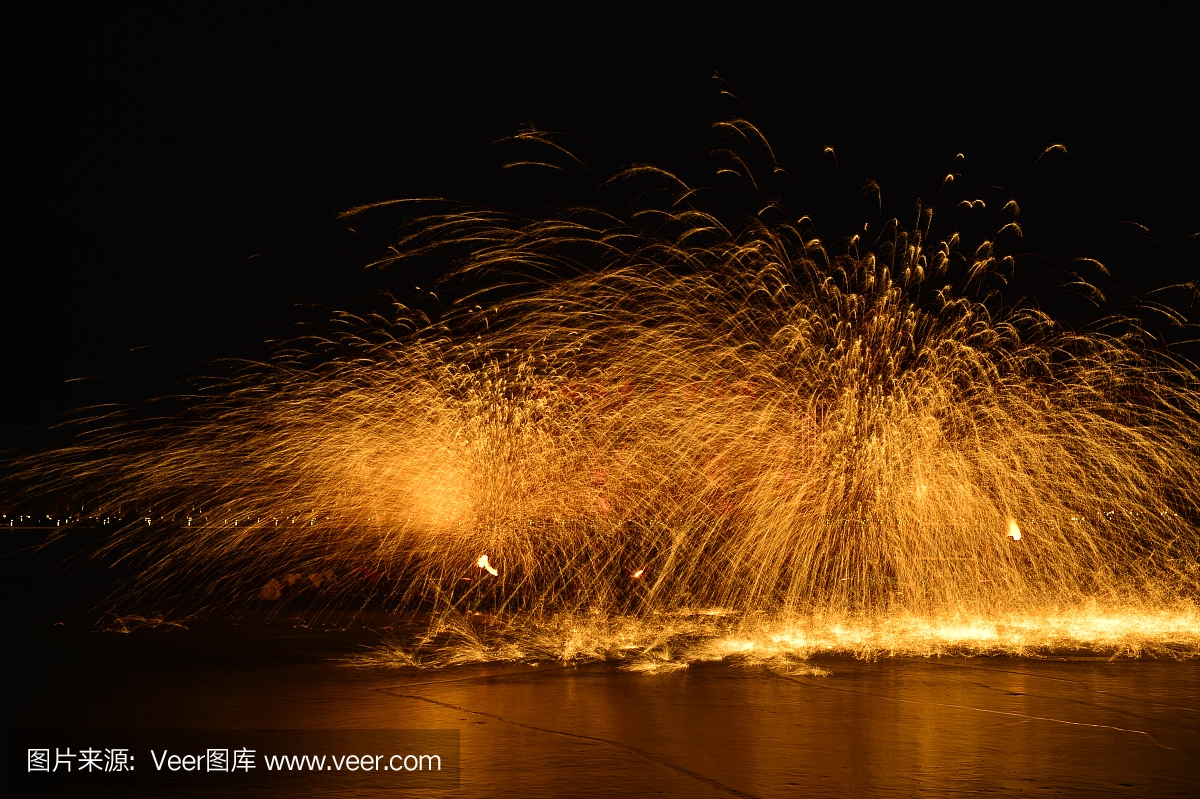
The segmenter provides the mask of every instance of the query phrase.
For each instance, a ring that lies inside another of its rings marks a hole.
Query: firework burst
[[[933,208],[918,205],[911,228],[894,221],[829,246],[778,202],[756,199],[752,214],[710,212],[703,194],[662,170],[638,165],[606,181],[604,190],[632,198],[619,213],[597,207],[561,207],[541,216],[474,209],[425,214],[407,223],[383,265],[448,256],[454,266],[435,288],[448,307],[436,321],[403,305],[376,317],[335,316],[327,334],[294,342],[267,362],[244,364],[185,400],[186,411],[149,423],[111,417],[70,447],[26,465],[41,483],[153,510],[150,523],[123,529],[104,546],[137,561],[142,572],[123,599],[150,604],[186,592],[193,605],[272,599],[299,585],[333,599],[371,587],[394,607],[488,614],[503,631],[491,651],[471,632],[473,658],[612,657],[631,650],[650,663],[758,653],[1024,651],[1036,646],[1085,645],[1124,651],[1194,651],[1200,636],[1197,620],[1200,409],[1196,367],[1156,348],[1129,323],[1118,333],[1067,328],[1028,302],[1006,302],[993,288],[1016,269],[1017,205],[1003,206],[990,237],[968,245],[952,230],[936,235]],[[720,170],[748,196],[762,198],[751,158],[773,158],[757,131],[742,121],[717,126],[740,144],[719,148]],[[517,138],[563,154],[551,136],[528,131]]]

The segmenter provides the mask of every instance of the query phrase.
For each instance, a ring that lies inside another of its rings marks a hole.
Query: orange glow
[[[1093,652],[1100,655],[1135,657],[1142,655],[1188,658],[1200,656],[1200,608],[1187,604],[1151,612],[1133,607],[1094,604],[1040,614],[957,614],[930,616],[899,614],[883,617],[837,614],[792,617],[732,614],[721,609],[676,612],[645,617],[565,614],[546,617],[511,616],[496,619],[486,638],[462,617],[450,616],[438,618],[431,631],[449,636],[444,647],[418,656],[396,643],[377,648],[358,661],[359,665],[412,665],[441,666],[488,661],[533,662],[551,660],[572,663],[600,660],[614,661],[633,671],[652,672],[682,668],[697,662],[720,661],[823,673],[807,660],[824,655],[847,655],[867,659],[892,656],[1037,655],[1064,649]]]
[[[1016,521],[1010,518],[1007,525],[1007,531],[1006,536],[1013,541],[1020,541],[1022,537],[1021,531]]]
[[[1014,652],[1059,644],[1117,652],[1195,651],[1200,577],[1200,371],[1129,319],[1081,329],[1048,316],[1034,298],[1011,296],[1027,257],[1016,243],[1018,206],[993,204],[987,229],[965,219],[984,205],[947,182],[937,212],[918,201],[913,216],[844,238],[820,238],[802,209],[784,209],[773,152],[749,122],[733,119],[716,124],[719,166],[701,190],[651,166],[633,166],[596,184],[597,207],[523,212],[446,205],[403,223],[401,237],[375,267],[449,258],[436,294],[445,301],[438,319],[402,305],[371,316],[336,315],[319,335],[287,345],[274,360],[247,365],[215,389],[179,399],[191,416],[154,425],[114,417],[28,470],[31,480],[64,492],[78,485],[154,512],[154,521],[119,530],[105,546],[145,568],[128,594],[149,603],[202,584],[201,602],[288,601],[288,574],[332,573],[318,588],[332,603],[382,584],[392,608],[426,610],[441,619],[478,610],[512,622],[496,644],[508,655],[557,647],[565,653],[649,650],[661,634],[673,642],[670,662],[728,652]],[[510,143],[539,151],[513,168],[569,160],[553,135],[526,130]],[[464,585],[464,563],[499,576],[487,553],[505,564],[505,580]],[[217,499],[185,527],[195,497]],[[735,185],[719,203],[700,200]],[[341,579],[358,571],[379,580]]]

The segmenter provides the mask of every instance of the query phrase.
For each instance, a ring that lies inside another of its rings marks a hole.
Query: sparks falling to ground
[[[1075,646],[1119,653],[1199,651],[1200,396],[1195,366],[1158,348],[1135,326],[1072,330],[1026,302],[1002,301],[995,288],[1017,268],[1018,206],[993,207],[994,236],[967,244],[951,228],[935,236],[934,209],[918,204],[913,227],[892,222],[828,245],[778,202],[761,198],[752,159],[774,158],[754,127],[736,120],[716,127],[732,144],[719,149],[720,170],[759,203],[736,221],[708,210],[703,194],[662,170],[638,165],[603,183],[628,200],[621,213],[595,207],[559,207],[538,218],[483,209],[426,213],[407,223],[382,267],[423,258],[449,258],[454,266],[435,288],[447,308],[436,321],[403,305],[375,318],[335,316],[326,335],[295,342],[267,362],[248,364],[199,391],[183,413],[151,423],[111,417],[68,447],[27,467],[44,485],[156,509],[157,517],[189,522],[123,529],[104,545],[142,568],[124,602],[211,605],[276,599],[297,582],[333,600],[368,580],[393,608],[431,610],[436,621],[421,645],[396,645],[394,657],[406,662],[638,656],[648,670],[698,659],[802,657],[820,651],[905,654],[947,651],[1013,652]],[[951,223],[987,208],[977,199],[944,211]],[[564,156],[552,137],[530,131],[516,138]],[[422,661],[421,647],[451,641]]]

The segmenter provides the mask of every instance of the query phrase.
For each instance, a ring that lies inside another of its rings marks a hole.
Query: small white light
[[[1022,534],[1016,521],[1010,518],[1008,521],[1008,526],[1006,535],[1015,542],[1021,540]]]

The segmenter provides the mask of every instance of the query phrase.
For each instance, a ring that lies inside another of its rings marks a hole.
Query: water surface
[[[481,665],[440,670],[349,668],[343,660],[380,640],[379,632],[361,620],[344,628],[255,619],[178,629],[141,629],[129,634],[93,633],[82,627],[39,625],[19,634],[16,682],[10,681],[9,727],[260,729],[454,728],[460,731],[462,773],[458,791],[414,791],[411,795],[479,797],[724,796],[953,796],[975,793],[1100,796],[1185,796],[1194,791],[1200,769],[1200,662],[1163,660],[969,658],[857,660],[841,657],[816,660],[829,676],[790,675],[759,668],[707,663],[667,674],[635,674],[607,665]],[[331,795],[315,786],[307,795]]]

